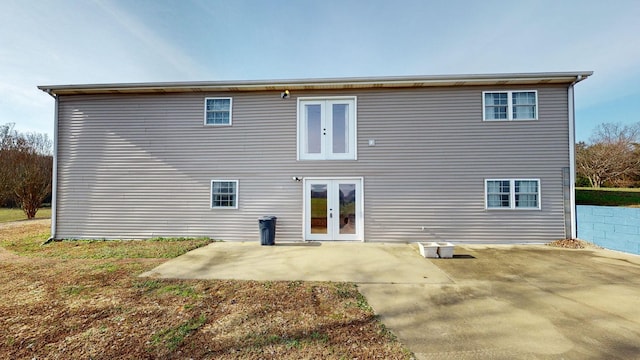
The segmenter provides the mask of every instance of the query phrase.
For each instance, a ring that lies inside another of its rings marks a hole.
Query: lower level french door
[[[352,241],[363,240],[363,203],[362,178],[305,178],[304,185],[304,212],[305,240],[341,240]]]

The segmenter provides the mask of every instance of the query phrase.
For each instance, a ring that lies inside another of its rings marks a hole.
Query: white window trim
[[[357,96],[324,96],[320,97],[298,97],[297,100],[297,153],[297,160],[309,161],[314,160],[357,160],[357,139],[358,134],[357,123]],[[305,155],[304,150],[306,143],[304,136],[306,134],[302,130],[307,128],[303,124],[303,108],[301,107],[301,103],[307,101],[335,101],[348,100],[353,101],[353,155],[347,152],[346,156],[337,156],[324,152],[318,155]]]
[[[495,211],[514,210],[520,211],[541,210],[542,195],[541,184],[541,180],[534,178],[492,178],[490,179],[485,179],[484,183],[485,205],[485,210]],[[515,181],[536,181],[538,185],[538,198],[537,207],[516,207],[515,196]],[[488,207],[488,181],[509,181],[509,207]]]
[[[212,179],[210,183],[210,199],[209,203],[210,209],[215,209],[213,210],[222,209],[238,209],[239,199],[239,180],[221,179]],[[235,184],[235,206],[231,207],[231,206],[226,207],[220,206],[213,206],[213,186],[214,182],[234,182]]]
[[[537,121],[539,118],[539,107],[538,105],[539,99],[537,90],[496,90],[492,91],[482,91],[482,113],[483,121],[492,122],[517,121]],[[535,92],[535,117],[530,119],[513,119],[513,113],[512,94],[521,92]],[[486,119],[486,107],[485,94],[489,93],[507,93],[507,119]]]
[[[232,126],[233,103],[233,98],[231,97],[205,97],[204,100],[204,126],[215,126],[217,127]],[[229,123],[227,124],[211,124],[207,123],[207,101],[210,100],[229,100]]]

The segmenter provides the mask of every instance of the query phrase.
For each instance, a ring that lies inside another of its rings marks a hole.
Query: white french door
[[[298,108],[298,159],[303,160],[356,160],[356,97],[331,97],[329,98],[299,98]]]
[[[305,240],[363,240],[362,178],[336,178],[332,179],[305,179],[304,212]]]

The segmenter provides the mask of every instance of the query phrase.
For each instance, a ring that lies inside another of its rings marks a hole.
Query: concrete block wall
[[[577,238],[592,242],[605,248],[627,252],[636,254],[640,254],[640,208],[609,207],[605,206],[596,206],[578,205],[576,214],[577,216]]]

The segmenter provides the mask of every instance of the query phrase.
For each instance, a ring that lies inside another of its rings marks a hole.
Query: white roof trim
[[[163,93],[186,92],[223,91],[281,91],[285,89],[292,90],[347,89],[451,86],[488,85],[496,86],[505,85],[525,85],[536,84],[571,83],[583,80],[592,75],[592,71],[574,72],[520,73],[490,74],[417,76],[385,77],[308,79],[276,80],[230,81],[167,82],[146,83],[81,84],[77,85],[48,85],[38,86],[39,89],[53,95],[84,94],[129,93]]]

